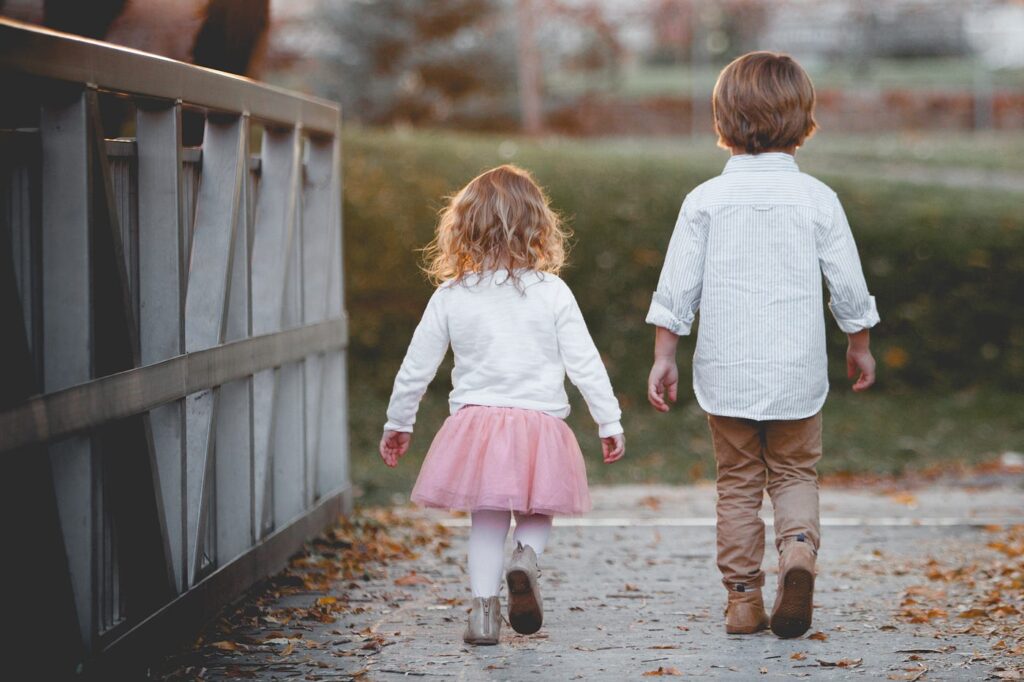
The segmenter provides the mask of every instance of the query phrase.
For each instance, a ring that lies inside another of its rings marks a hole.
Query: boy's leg
[[[819,491],[816,466],[822,454],[822,422],[820,413],[807,419],[774,421],[766,424],[765,435],[765,458],[768,470],[767,488],[774,508],[775,543],[780,552],[784,544],[802,535],[815,551],[820,544]]]
[[[474,597],[491,597],[497,595],[503,572],[505,540],[510,526],[511,516],[510,511],[498,511],[483,510],[471,512],[472,522],[469,539],[468,564],[472,592]]]
[[[813,417],[801,420],[774,421],[767,425],[765,455],[769,471],[768,488],[775,510],[776,545],[780,554],[778,589],[770,621],[772,632],[781,637],[799,637],[809,629],[812,621],[816,552],[820,539],[818,484],[816,465],[821,455],[821,413]]]
[[[765,486],[766,468],[762,453],[763,447],[761,427],[756,421],[709,415],[709,419],[717,466],[717,562],[727,588],[734,591],[738,584],[750,589],[759,589],[765,580],[761,567],[764,550],[764,525],[759,516]]]

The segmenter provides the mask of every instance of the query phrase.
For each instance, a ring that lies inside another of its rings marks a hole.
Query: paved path
[[[737,680],[790,678],[944,680],[983,679],[993,671],[1008,676],[992,631],[953,616],[933,618],[931,599],[955,610],[959,576],[943,583],[928,579],[924,573],[978,561],[997,561],[999,554],[986,547],[994,530],[983,526],[1024,521],[1020,482],[980,490],[960,485],[881,494],[839,490],[823,491],[824,535],[813,632],[820,638],[782,641],[767,633],[743,637],[725,636],[722,621],[723,594],[713,560],[713,487],[630,486],[594,489],[595,512],[581,519],[562,519],[542,560],[546,625],[536,636],[519,636],[505,626],[500,646],[471,648],[460,642],[468,593],[463,565],[467,519],[403,508],[393,533],[418,546],[419,558],[366,567],[366,574],[323,590],[278,590],[250,600],[206,636],[204,646],[155,668],[154,677],[220,679],[396,680],[400,678],[466,680],[638,680],[659,675]],[[301,569],[289,578],[302,585]],[[919,611],[924,623],[908,622]]]

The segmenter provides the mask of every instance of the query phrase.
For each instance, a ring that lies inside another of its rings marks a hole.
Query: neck
[[[762,150],[757,154],[770,153],[784,153],[795,156],[798,146],[791,146],[791,147],[781,148],[770,148]],[[732,156],[743,155],[747,155],[748,153],[745,149],[732,147],[730,150]]]

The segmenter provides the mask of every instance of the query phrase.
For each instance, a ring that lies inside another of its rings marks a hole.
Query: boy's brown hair
[[[712,98],[714,121],[719,146],[730,149],[739,149],[751,154],[798,147],[813,134],[818,126],[814,118],[815,94],[813,84],[804,69],[788,55],[764,51],[747,53],[736,59],[723,69],[716,83]]]

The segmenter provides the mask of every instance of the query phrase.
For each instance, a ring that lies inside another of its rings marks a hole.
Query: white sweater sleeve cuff
[[[413,430],[413,425],[409,424],[409,425],[398,424],[391,421],[388,421],[384,426],[384,431],[390,431],[412,433],[414,429]]]
[[[599,425],[599,438],[605,438],[616,435],[623,434],[624,431],[619,420],[614,422],[605,423]]]

